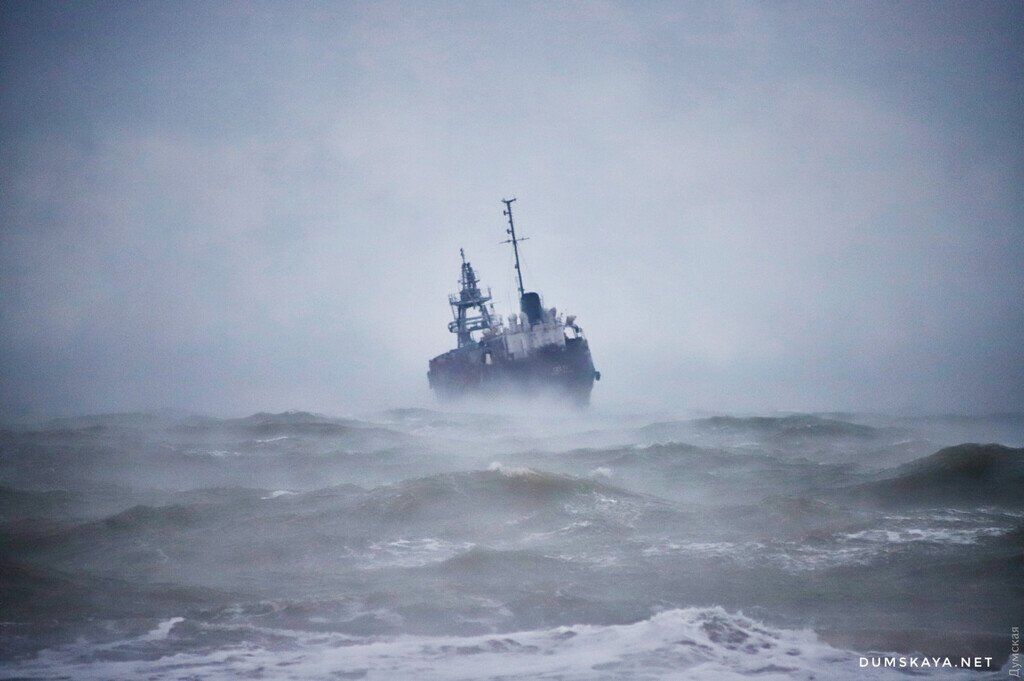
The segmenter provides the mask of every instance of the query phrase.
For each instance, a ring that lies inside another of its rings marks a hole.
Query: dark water
[[[678,420],[651,415],[451,413],[409,409],[342,420],[294,412],[228,420],[171,414],[135,414],[66,420],[0,432],[0,523],[3,573],[0,678],[125,678],[440,679],[896,678],[900,672],[859,668],[859,657],[871,651],[993,657],[994,676],[1007,676],[1011,626],[1024,625],[1024,461],[1022,417],[903,419],[846,415]],[[943,669],[925,676],[982,678],[976,673]]]

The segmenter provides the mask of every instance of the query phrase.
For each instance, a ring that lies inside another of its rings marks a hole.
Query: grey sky
[[[704,409],[836,409],[988,412],[1024,409],[1024,197],[1021,187],[1024,148],[1022,3],[407,3],[400,4],[196,3],[3,3],[0,151],[0,408],[5,416],[168,407],[219,413],[301,408],[337,413],[377,405],[427,404],[426,361],[451,346],[446,296],[456,285],[458,248],[463,246],[506,313],[512,282],[499,199],[515,194],[527,284],[559,309],[579,315],[605,379],[595,388],[595,404]]]

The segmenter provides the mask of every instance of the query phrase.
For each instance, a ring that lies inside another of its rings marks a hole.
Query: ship
[[[506,233],[513,252],[519,297],[519,311],[509,315],[507,321],[495,313],[490,289],[484,294],[475,270],[461,248],[460,291],[448,297],[453,317],[447,329],[456,336],[456,347],[429,360],[428,380],[431,388],[441,401],[455,401],[478,396],[506,396],[515,398],[545,396],[577,406],[589,405],[594,384],[602,376],[595,368],[588,342],[574,315],[561,315],[555,307],[546,308],[539,293],[525,290],[520,262],[520,244],[526,237],[517,237],[512,212],[513,199],[502,199],[508,224]]]

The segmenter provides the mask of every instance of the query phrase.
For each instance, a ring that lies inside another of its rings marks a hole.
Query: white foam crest
[[[536,477],[542,475],[533,469],[526,467],[511,467],[503,465],[501,462],[495,461],[488,466],[488,471],[501,473],[504,477]]]
[[[372,543],[368,548],[370,553],[365,557],[367,567],[417,567],[446,560],[475,546],[474,542],[454,542],[432,537],[408,539],[402,538],[387,542]]]
[[[774,542],[766,543],[755,541],[738,542],[722,541],[656,541],[643,548],[642,555],[650,557],[659,557],[679,554],[697,557],[727,559],[746,567],[766,565],[796,573],[847,565],[867,565],[880,551],[880,546],[860,547],[811,546],[795,542]]]
[[[859,654],[826,645],[812,631],[777,629],[716,607],[671,610],[629,625],[583,625],[517,633],[460,637],[407,636],[358,640],[335,634],[295,634],[292,648],[271,650],[253,645],[231,646],[203,654],[179,653],[157,659],[83,661],[81,648],[44,652],[36,659],[0,669],[0,677],[65,675],[76,679],[143,678],[156,680],[186,678],[213,680],[256,677],[289,680],[309,680],[346,678],[453,681],[457,679],[529,679],[556,678],[572,681],[588,679],[738,679],[756,678],[775,681],[798,679],[905,679],[896,669],[859,667]],[[943,669],[940,678],[970,678],[970,671]]]
[[[875,542],[892,544],[919,543],[953,544],[968,545],[978,543],[982,538],[997,536],[1005,532],[1007,528],[995,527],[955,528],[912,528],[866,530],[840,535],[846,540]]]
[[[263,500],[275,499],[286,496],[292,496],[298,493],[293,491],[287,490],[277,490],[272,492],[268,495],[260,498]]]
[[[184,621],[185,617],[173,617],[166,620],[162,621],[153,629],[137,639],[139,641],[154,641],[166,639],[169,635],[174,626]]]

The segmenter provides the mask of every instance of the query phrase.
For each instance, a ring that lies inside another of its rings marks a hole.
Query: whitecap
[[[9,665],[0,674],[14,676],[67,676],[86,681],[113,678],[145,678],[157,681],[181,678],[183,671],[190,678],[210,680],[261,677],[290,681],[347,678],[448,681],[458,679],[530,679],[557,678],[569,681],[596,679],[713,679],[736,680],[754,678],[772,680],[851,679],[905,679],[898,669],[859,667],[860,654],[826,645],[812,631],[776,628],[719,607],[669,610],[632,624],[563,626],[551,629],[475,636],[405,636],[358,639],[330,633],[279,632],[291,641],[289,646],[234,645],[200,653],[179,653],[155,659],[83,659],[79,646],[45,652],[36,659]],[[970,671],[943,669],[932,674],[922,669],[918,677],[972,678]]]
[[[527,467],[510,467],[504,466],[501,462],[495,461],[490,464],[487,470],[493,472],[498,472],[507,477],[531,477],[541,475],[536,471]]]
[[[277,490],[272,492],[268,495],[260,498],[263,500],[275,499],[286,496],[292,496],[298,493],[293,491],[287,490]]]

